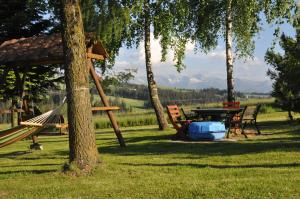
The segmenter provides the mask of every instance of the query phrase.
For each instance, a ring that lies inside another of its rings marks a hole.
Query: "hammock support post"
[[[92,60],[89,57],[88,61],[88,65],[90,73],[90,74],[92,77],[96,86],[97,90],[104,107],[109,107],[109,105],[108,101],[101,84],[99,80],[100,79],[98,75],[96,73],[93,64]],[[118,140],[121,147],[126,147],[124,140],[118,125],[112,110],[106,110],[107,114],[113,127]]]

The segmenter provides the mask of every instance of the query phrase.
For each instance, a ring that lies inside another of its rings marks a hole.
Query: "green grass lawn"
[[[68,161],[68,136],[44,136],[39,138],[40,142],[44,147],[44,151],[28,151],[30,140],[24,140],[4,148],[0,149],[0,198],[123,198],[236,198],[300,198],[300,125],[292,125],[285,121],[286,114],[279,113],[271,115],[260,115],[260,123],[263,136],[253,136],[248,139],[240,137],[238,141],[216,142],[173,142],[168,137],[176,131],[172,129],[162,133],[154,126],[127,128],[122,131],[128,145],[126,149],[119,148],[114,135],[111,129],[103,129],[97,133],[96,137],[102,163],[90,176],[75,177],[62,173],[62,165]]]

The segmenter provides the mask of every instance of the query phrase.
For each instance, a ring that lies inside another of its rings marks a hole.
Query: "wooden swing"
[[[0,64],[13,67],[16,66],[21,66],[25,67],[34,65],[53,64],[63,64],[63,48],[61,34],[57,33],[51,35],[37,36],[6,41],[0,45]],[[115,117],[112,111],[115,110],[119,110],[119,107],[109,105],[108,101],[100,81],[100,76],[96,72],[93,64],[93,60],[105,60],[108,56],[106,51],[101,42],[96,39],[95,38],[93,33],[88,33],[84,36],[86,37],[87,57],[87,67],[89,68],[89,72],[96,86],[99,95],[104,107],[93,107],[91,111],[106,111],[118,140],[121,147],[125,147],[125,143]],[[46,113],[27,121],[23,122],[23,125],[41,125],[51,124],[56,125],[57,118],[56,117],[52,109],[52,111]]]

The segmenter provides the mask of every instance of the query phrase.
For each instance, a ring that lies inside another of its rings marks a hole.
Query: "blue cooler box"
[[[189,126],[188,131],[188,135],[190,139],[195,140],[217,140],[225,138],[226,132],[225,126],[224,123],[220,122],[192,122]]]

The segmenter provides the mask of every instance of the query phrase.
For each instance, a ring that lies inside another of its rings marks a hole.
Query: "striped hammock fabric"
[[[61,109],[63,106],[65,102],[66,98],[65,97],[61,105],[58,106],[58,107],[43,114],[30,119],[26,121],[20,123],[21,125],[30,126],[37,126],[35,127],[48,126],[61,127],[62,119],[60,113]]]

